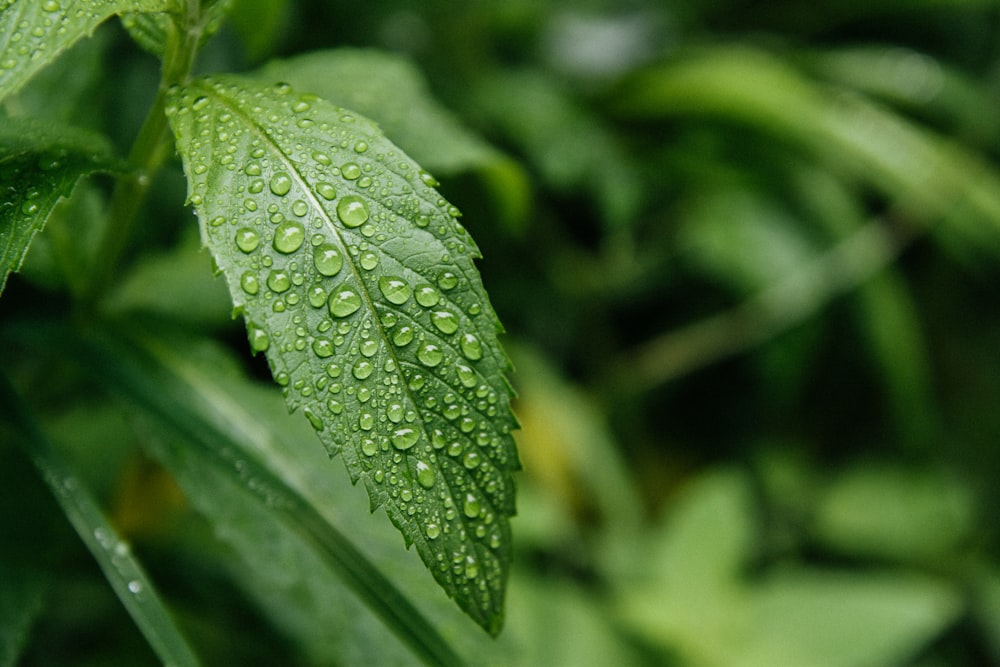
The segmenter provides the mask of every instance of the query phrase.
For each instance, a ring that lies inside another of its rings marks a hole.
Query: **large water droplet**
[[[250,295],[256,295],[259,291],[259,281],[255,273],[247,271],[242,274],[240,282],[243,291]]]
[[[441,363],[443,359],[443,353],[440,347],[432,343],[428,343],[421,346],[417,352],[417,356],[421,363],[429,367],[434,367]]]
[[[436,476],[432,468],[428,464],[423,461],[418,460],[415,465],[416,469],[416,477],[419,484],[425,488],[429,489],[432,488],[435,482]]]
[[[412,428],[408,427],[402,427],[394,431],[390,439],[395,447],[400,450],[405,450],[411,448],[419,439],[419,432]]]
[[[362,301],[360,296],[351,288],[347,286],[343,286],[332,291],[329,297],[329,309],[331,314],[336,317],[346,317],[354,313],[361,307]]]
[[[415,293],[415,299],[421,306],[428,307],[436,305],[440,299],[440,294],[433,286],[426,284],[417,286]]]
[[[338,201],[336,209],[338,216],[344,225],[350,228],[355,228],[360,226],[368,220],[369,216],[368,206],[362,198],[356,195],[347,195]]]
[[[319,357],[324,358],[331,357],[334,353],[334,346],[332,342],[326,339],[315,339],[312,345],[313,352]]]
[[[315,285],[308,291],[308,300],[311,306],[315,308],[319,308],[326,304],[327,299],[327,295],[324,289],[321,285]]]
[[[235,240],[237,246],[243,253],[249,253],[253,251],[259,246],[260,238],[257,232],[250,228],[245,227],[237,230]]]
[[[269,187],[272,193],[279,196],[284,196],[291,190],[292,178],[286,172],[276,172],[273,175],[269,183]]]
[[[361,360],[356,363],[352,369],[353,376],[360,380],[364,380],[370,376],[374,370],[374,367],[372,363],[366,360]]]
[[[362,342],[360,346],[360,351],[362,355],[369,358],[375,355],[378,351],[379,347],[378,343],[374,340],[369,339]]]
[[[472,493],[467,493],[463,503],[463,512],[467,518],[474,518],[478,517],[481,511],[481,505],[477,498]]]
[[[251,350],[254,354],[266,351],[269,347],[270,343],[270,339],[267,333],[263,329],[251,323],[248,326],[248,334]]]
[[[391,303],[398,305],[405,303],[409,298],[411,294],[411,288],[401,279],[396,277],[386,276],[382,276],[379,280],[378,285],[380,290],[385,298]]]
[[[291,288],[291,281],[288,273],[283,270],[274,270],[269,273],[266,283],[269,289],[277,293],[282,293]]]
[[[364,251],[359,257],[359,263],[364,270],[373,270],[378,264],[378,257],[373,251]]]
[[[436,522],[428,522],[425,527],[425,532],[428,538],[433,540],[440,536],[441,529],[439,524]]]
[[[336,190],[334,186],[327,182],[319,182],[315,187],[317,193],[322,197],[328,201],[331,201],[336,198]]]
[[[459,323],[457,317],[452,313],[448,311],[435,311],[431,313],[431,320],[434,326],[440,331],[445,334],[453,334],[458,329]]]
[[[346,180],[356,180],[361,176],[362,172],[361,168],[358,164],[351,162],[341,165],[341,173]]]
[[[441,274],[438,279],[438,285],[445,290],[450,290],[457,286],[459,279],[455,274],[449,271],[446,271]]]
[[[308,407],[303,407],[303,413],[316,431],[322,431],[324,428],[324,424],[321,418],[317,415]]]
[[[468,388],[471,388],[475,386],[477,382],[477,378],[475,373],[471,367],[461,363],[456,363],[455,367],[458,378],[462,385]]]
[[[414,330],[409,326],[403,325],[393,333],[392,341],[396,346],[403,347],[409,344],[414,339]]]
[[[460,348],[465,357],[473,361],[481,359],[482,355],[482,347],[478,338],[474,334],[468,333],[464,333],[460,340]]]
[[[320,274],[326,276],[334,276],[341,270],[343,262],[342,256],[337,248],[331,244],[324,244],[315,248],[313,252],[314,265]]]
[[[303,225],[294,221],[286,221],[278,225],[275,231],[273,245],[276,250],[285,254],[289,254],[301,247],[305,239],[305,231]]]

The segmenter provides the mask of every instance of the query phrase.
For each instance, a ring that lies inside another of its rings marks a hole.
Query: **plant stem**
[[[157,94],[131,149],[128,159],[129,172],[119,177],[111,199],[108,221],[94,258],[89,281],[81,296],[83,312],[90,312],[94,304],[112,283],[154,176],[169,155],[171,147],[165,110],[165,99],[170,86],[184,82],[189,78],[198,49],[203,28],[198,0],[188,0],[184,16],[174,18],[169,27],[164,51],[160,85]]]

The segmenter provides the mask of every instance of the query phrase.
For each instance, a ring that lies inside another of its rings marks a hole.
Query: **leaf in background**
[[[162,56],[172,32],[176,30],[170,17],[162,13],[130,12],[122,14],[121,22],[137,44],[153,55]],[[199,29],[199,46],[203,45],[221,26],[233,4],[232,0],[211,0],[202,3],[202,23]]]
[[[282,37],[287,24],[290,4],[289,0],[234,0],[233,8],[228,17],[229,23],[242,40],[247,55],[253,62],[270,55]]]
[[[128,11],[165,12],[175,8],[178,0],[1,0],[0,5],[0,100],[15,91],[72,44],[90,34],[111,15]]]
[[[265,352],[291,409],[301,408],[332,455],[341,453],[353,481],[364,480],[373,507],[382,506],[446,591],[483,627],[496,634],[502,625],[504,588],[510,556],[509,516],[515,511],[512,471],[519,466],[511,432],[517,425],[509,409],[510,389],[504,376],[510,365],[496,338],[500,327],[473,263],[479,250],[456,219],[458,213],[429,184],[435,181],[382,136],[372,122],[311,95],[296,95],[287,84],[272,87],[236,77],[202,79],[171,91],[166,109],[179,144],[203,236],[224,273],[237,308],[245,312],[253,351]]]
[[[0,293],[10,272],[18,270],[34,235],[43,227],[47,218],[60,198],[68,196],[81,176],[97,171],[118,168],[118,164],[111,156],[109,147],[101,137],[78,130],[46,126],[23,120],[7,119],[0,128],[0,233]]]

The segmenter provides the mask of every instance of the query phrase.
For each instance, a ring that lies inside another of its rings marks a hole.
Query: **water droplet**
[[[261,166],[257,163],[250,163],[244,168],[244,173],[251,176],[259,176],[261,173]]]
[[[326,304],[327,294],[321,285],[315,285],[308,291],[308,300],[311,306],[315,308],[319,308]]]
[[[269,274],[266,283],[269,289],[277,293],[282,293],[291,288],[291,282],[288,273],[283,270],[277,269],[279,270],[272,270]]]
[[[359,425],[361,429],[366,431],[370,430],[374,427],[375,419],[373,414],[369,412],[363,412],[359,417]]]
[[[427,307],[431,307],[437,304],[440,300],[440,294],[433,286],[426,284],[417,286],[415,293],[415,300],[422,306]]]
[[[390,438],[394,447],[400,450],[406,450],[412,447],[419,439],[419,432],[412,428],[408,427],[402,427],[394,431]]]
[[[360,347],[360,351],[362,355],[369,358],[375,355],[378,351],[379,347],[378,343],[374,340],[368,339],[363,342]]]
[[[481,359],[482,355],[482,347],[478,338],[474,334],[464,333],[460,340],[460,348],[465,357],[474,361]]]
[[[474,451],[469,451],[463,458],[463,464],[465,468],[470,470],[475,468],[479,465],[480,461],[480,457],[478,453]]]
[[[278,251],[285,254],[289,254],[297,250],[301,247],[305,239],[305,231],[303,225],[294,221],[286,221],[278,225],[275,231],[273,243],[273,247]]]
[[[341,165],[341,173],[346,180],[356,180],[361,176],[362,172],[361,168],[358,164],[351,162]]]
[[[396,277],[386,276],[382,276],[379,280],[378,285],[380,290],[385,298],[391,303],[398,305],[405,303],[409,298],[411,294],[411,288],[401,279]]]
[[[299,100],[292,105],[292,110],[297,113],[302,113],[306,111],[310,108],[310,104],[304,100]]]
[[[431,321],[438,330],[445,334],[453,334],[458,328],[459,323],[457,317],[449,311],[435,311],[431,313]]]
[[[481,511],[481,506],[477,498],[472,493],[467,493],[463,505],[463,512],[467,518],[474,518],[478,517]]]
[[[266,351],[269,347],[270,343],[270,339],[267,333],[259,327],[253,324],[248,324],[248,333],[251,350],[254,354]]]
[[[256,275],[252,271],[247,271],[242,274],[240,282],[243,291],[250,295],[256,295],[259,291],[259,281]]]
[[[331,341],[324,339],[317,339],[313,341],[312,348],[314,352],[318,357],[325,358],[332,356],[334,353],[334,347]]]
[[[142,585],[140,581],[136,580],[130,580],[127,585],[128,589],[132,594],[137,595],[142,592]]]
[[[414,332],[412,328],[406,325],[404,325],[394,332],[392,340],[395,345],[399,347],[403,347],[409,344],[414,339]]]
[[[370,456],[374,456],[378,450],[376,442],[370,438],[364,438],[362,441],[362,451],[365,455]]]
[[[433,540],[439,537],[441,530],[440,525],[435,522],[428,522],[425,527],[425,532],[428,538]]]
[[[450,290],[457,286],[459,279],[454,273],[446,271],[439,276],[438,281],[438,285],[445,290]]]
[[[404,409],[402,405],[398,403],[392,403],[387,409],[386,414],[390,421],[397,424],[403,420],[404,413]]]
[[[38,213],[40,209],[37,203],[31,201],[27,201],[22,204],[21,209],[22,213],[26,215],[34,215]]]
[[[431,187],[436,187],[441,184],[429,173],[425,171],[421,170],[419,174],[420,179],[427,185]]]
[[[417,352],[417,356],[421,363],[429,367],[434,367],[441,363],[443,359],[443,353],[439,346],[432,343],[422,345]]]
[[[303,413],[316,431],[322,431],[324,428],[324,424],[321,418],[308,407],[303,407]]]
[[[199,111],[205,108],[209,102],[206,96],[200,96],[193,101],[192,107],[195,111]]]
[[[272,177],[269,184],[269,187],[272,193],[279,196],[284,196],[291,190],[292,178],[286,172],[276,172]]]
[[[250,228],[244,227],[239,229],[236,233],[235,241],[238,248],[245,253],[249,253],[253,251],[259,246],[260,238],[257,232]]]
[[[429,489],[432,488],[435,482],[436,476],[432,468],[428,464],[423,461],[418,460],[415,465],[416,469],[416,477],[419,484],[425,488]]]
[[[309,205],[303,200],[296,200],[292,205],[292,211],[295,216],[300,217],[304,216],[308,213],[309,209]]]
[[[477,378],[475,373],[471,367],[461,363],[456,363],[456,371],[458,378],[462,385],[468,388],[471,388],[475,386],[477,382]]]
[[[366,360],[361,360],[356,363],[352,369],[352,373],[354,377],[360,380],[364,380],[370,376],[374,370],[373,364]]]
[[[352,228],[358,227],[365,223],[369,217],[369,210],[367,205],[362,198],[356,195],[348,195],[340,199],[336,208],[338,216],[345,226]]]
[[[359,153],[363,153],[367,151],[369,147],[367,143],[362,140],[360,140],[355,143],[354,148],[355,152]]]
[[[362,304],[361,297],[351,288],[347,286],[343,286],[332,291],[329,297],[329,308],[330,312],[333,316],[341,318],[349,316],[358,310]]]
[[[364,251],[359,258],[359,263],[364,270],[373,270],[378,264],[378,257],[373,251]]]
[[[334,276],[341,270],[343,262],[342,256],[335,246],[331,244],[324,244],[315,248],[313,252],[314,265],[320,274],[326,276]]]
[[[317,193],[322,197],[328,201],[335,199],[336,195],[336,190],[334,186],[327,182],[320,182],[315,187]]]
[[[466,578],[471,579],[475,579],[478,575],[478,565],[475,559],[471,556],[467,556],[466,559],[465,570],[465,574]]]

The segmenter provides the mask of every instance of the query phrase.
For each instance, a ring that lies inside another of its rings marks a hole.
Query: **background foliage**
[[[363,535],[369,557],[395,577],[459,654],[480,664],[877,665],[974,665],[1000,662],[1000,567],[996,523],[1000,466],[1000,317],[995,313],[1000,257],[1000,6],[987,0],[862,2],[587,2],[419,3],[237,0],[231,20],[206,47],[200,71],[260,71],[323,94],[378,121],[388,135],[438,178],[486,257],[478,263],[515,364],[521,472],[506,630],[495,642],[457,614],[393,531],[367,518],[365,496],[330,465],[304,419],[287,417],[260,361],[248,358],[244,332],[198,241],[177,164],[156,182],[124,271],[104,301],[113,317],[178,345],[132,351],[88,370],[130,382],[130,371],[155,362],[176,372],[169,382],[146,389],[150,405],[177,393],[199,397],[204,416],[157,415],[108,397],[57,359],[79,352],[51,333],[50,358],[5,354],[3,363],[28,381],[49,440],[81,469],[206,662],[402,663],[414,660],[284,522],[248,507],[217,468],[180,445],[191,422],[246,438],[353,535]],[[156,660],[23,456],[4,438],[0,453],[0,663],[134,664]],[[5,103],[7,114],[61,120],[110,135],[125,154],[155,93],[158,65],[112,20]],[[3,322],[62,317],[107,199],[107,182],[96,176],[59,205],[0,301]],[[311,69],[306,52],[344,46],[338,69]],[[7,339],[44,337],[37,329],[9,329]]]

